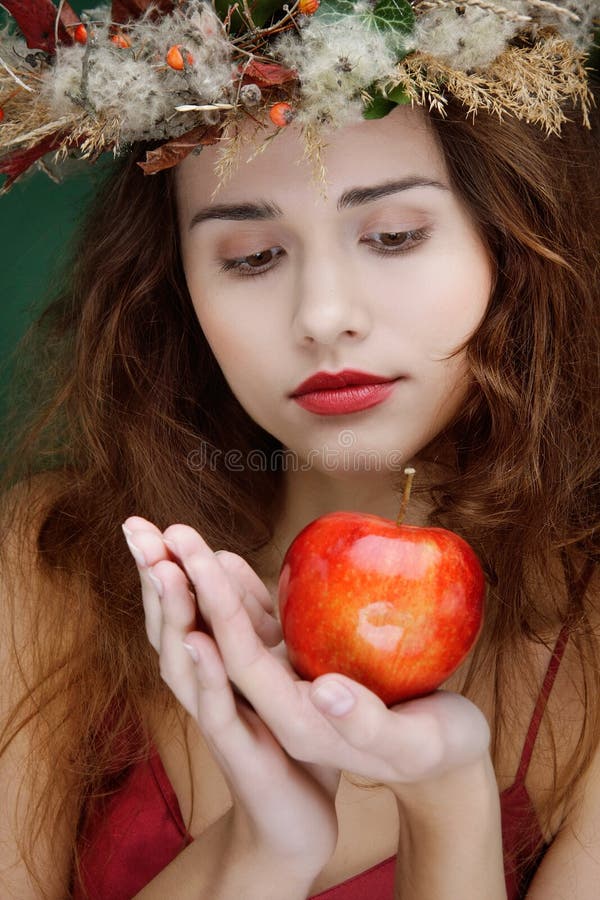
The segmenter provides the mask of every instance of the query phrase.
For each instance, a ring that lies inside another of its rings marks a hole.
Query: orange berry
[[[125,49],[131,48],[131,43],[127,36],[121,32],[117,32],[110,37],[111,42],[120,48]]]
[[[184,49],[185,55],[185,60],[181,50],[182,46],[181,43],[173,46],[167,51],[166,60],[167,64],[172,68],[179,71],[184,70],[186,64],[192,65],[194,61],[193,55]]]
[[[74,37],[75,41],[81,44],[86,44],[88,39],[87,28],[81,23],[77,25],[74,31]]]
[[[294,110],[292,108],[287,102],[278,102],[271,107],[269,111],[269,115],[272,122],[279,127],[288,126],[295,116]]]
[[[314,14],[320,5],[320,0],[299,0],[299,12],[304,15],[310,15]]]

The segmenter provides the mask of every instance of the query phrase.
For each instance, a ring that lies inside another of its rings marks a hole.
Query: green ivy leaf
[[[363,108],[363,118],[368,119],[375,119],[382,118],[389,114],[395,106],[408,103],[411,100],[399,85],[389,90],[379,89],[372,85],[369,90],[371,95],[371,101]]]
[[[411,33],[415,24],[415,17],[411,4],[405,0],[380,0],[373,5],[373,9],[363,14],[364,19],[370,27],[381,32],[392,31],[405,36]]]
[[[328,24],[336,24],[350,16],[359,19],[370,30],[380,32],[395,44],[399,54],[399,61],[405,55],[404,46],[405,39],[413,30],[415,23],[415,16],[411,4],[406,0],[368,0],[367,4],[361,3],[358,10],[356,0],[321,0],[321,4],[313,16]]]
[[[406,104],[410,102],[410,98],[404,91],[401,86],[397,86],[389,90],[384,90],[384,96],[390,100],[394,102],[395,105],[402,105]]]
[[[372,98],[370,103],[364,107],[362,115],[364,119],[379,119],[384,117],[390,113],[393,108],[398,104],[386,98],[381,94],[375,94]]]
[[[335,24],[345,17],[355,15],[355,4],[354,0],[322,0],[318,8],[311,18],[317,18],[328,24]]]

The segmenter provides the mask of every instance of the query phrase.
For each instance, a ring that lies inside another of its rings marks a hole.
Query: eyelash
[[[220,268],[220,272],[231,272],[236,277],[244,278],[249,277],[254,278],[266,274],[278,265],[276,261],[273,265],[273,259],[262,267],[252,267],[244,268],[246,259],[278,248],[274,247],[243,257],[231,259],[222,259]],[[430,237],[431,233],[428,229],[423,228],[402,232],[380,232],[375,234],[387,236],[397,234],[404,238],[411,237],[411,242],[408,247],[404,243],[396,248],[384,249],[373,247],[374,252],[382,256],[395,256],[402,253],[406,253],[415,248]],[[279,252],[274,259],[280,258]]]

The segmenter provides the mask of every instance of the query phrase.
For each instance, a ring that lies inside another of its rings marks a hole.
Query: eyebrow
[[[212,219],[241,221],[254,220],[272,220],[283,216],[283,212],[277,204],[264,200],[249,202],[238,204],[218,204],[205,207],[195,213],[190,222],[190,230],[201,223]],[[388,181],[381,184],[368,187],[358,187],[352,188],[342,193],[337,204],[338,211],[362,205],[382,198],[397,193],[417,187],[432,187],[446,191],[451,190],[448,186],[436,180],[415,176],[409,176],[399,180]]]

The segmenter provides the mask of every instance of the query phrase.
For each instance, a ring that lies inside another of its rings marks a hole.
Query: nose
[[[296,276],[294,309],[292,331],[297,341],[305,346],[317,344],[333,345],[344,337],[355,340],[362,340],[368,333],[371,326],[371,319],[365,292],[349,261],[339,249],[332,248],[324,249],[322,244],[318,250],[308,253]]]

